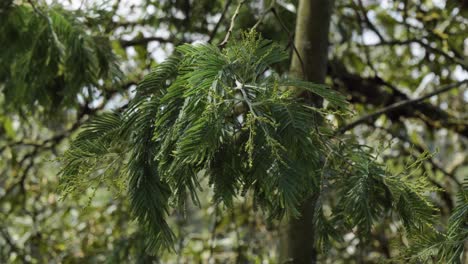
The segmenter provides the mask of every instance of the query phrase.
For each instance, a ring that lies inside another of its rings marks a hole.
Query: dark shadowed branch
[[[397,102],[373,113],[364,116],[344,126],[338,130],[338,133],[343,133],[354,128],[355,127],[361,124],[371,122],[373,121],[381,115],[389,113],[409,105],[418,104],[427,99],[437,95],[448,91],[454,88],[460,87],[462,85],[468,82],[468,79],[460,82],[455,83],[444,86],[428,94],[418,98],[414,99]]]
[[[121,46],[125,48],[126,47],[138,45],[143,45],[154,41],[162,43],[174,43],[176,40],[172,38],[166,38],[153,36],[153,37],[138,38],[130,40],[120,40],[120,42]]]

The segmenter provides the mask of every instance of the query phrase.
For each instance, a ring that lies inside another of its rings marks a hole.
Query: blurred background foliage
[[[202,207],[189,206],[186,219],[177,211],[172,212],[171,221],[180,238],[176,246],[177,253],[151,257],[145,253],[142,246],[144,234],[140,233],[130,214],[125,192],[119,193],[109,189],[108,185],[88,189],[76,199],[61,199],[58,189],[59,158],[83,122],[103,111],[125,107],[134,94],[135,86],[151,68],[164,60],[181,43],[203,41],[218,43],[224,38],[237,2],[232,0],[141,0],[137,1],[115,0],[6,1],[0,4],[0,176],[0,263],[159,263],[277,263],[278,222],[267,220],[253,208],[251,200],[244,198],[235,201],[235,210],[210,205],[208,195],[201,194]],[[327,84],[342,92],[352,104],[356,119],[399,101],[422,96],[444,85],[465,81],[468,77],[468,3],[461,0],[418,0],[414,1],[336,0],[331,27]],[[422,153],[434,153],[425,160],[418,173],[427,175],[432,185],[441,190],[432,194],[433,201],[440,210],[439,225],[441,232],[457,204],[456,194],[468,172],[468,90],[464,87],[439,95],[419,104],[413,104],[366,121],[346,130],[357,136],[360,141],[382,150],[381,158],[389,168],[398,171]],[[352,232],[319,257],[321,263],[372,263],[400,255],[401,244],[408,245],[408,238],[400,232],[401,224],[389,217],[372,231],[371,244],[360,248],[358,239]],[[256,28],[264,38],[275,40],[291,50],[297,1],[280,0],[274,1],[246,1],[235,24],[238,29]],[[339,125],[345,127],[351,120],[336,120]],[[278,70],[286,72],[290,63],[285,62]],[[65,32],[58,30],[64,27],[70,29]]]

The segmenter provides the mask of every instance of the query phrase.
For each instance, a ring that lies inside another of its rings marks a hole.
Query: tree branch
[[[271,0],[270,6],[265,10],[263,11],[255,25],[252,28],[252,30],[255,30],[263,21],[266,15],[270,12],[272,12],[273,9],[276,3],[276,0]]]
[[[154,37],[135,38],[137,39],[127,40],[120,40],[120,43],[123,48],[129,47],[130,46],[143,45],[153,41],[156,41],[162,43],[172,43],[176,42],[176,39],[172,38],[167,38],[152,36]]]
[[[231,19],[231,21],[230,26],[224,39],[219,45],[220,48],[223,48],[227,43],[231,35],[234,28],[235,22],[236,19],[239,14],[241,6],[244,4],[245,0],[241,0],[238,5]]]
[[[380,41],[384,42],[385,40],[385,39],[375,26],[370,20],[367,15],[367,12],[362,1],[363,0],[358,0],[358,6],[362,13],[364,21],[368,26],[378,37]]]
[[[383,107],[405,100],[410,100],[409,96],[404,93],[394,85],[382,79],[377,76],[373,77],[363,77],[357,74],[350,73],[342,62],[333,59],[329,64],[328,73],[333,79],[334,89],[349,95],[350,102],[374,106],[378,108]],[[436,129],[445,128],[468,138],[468,123],[459,122],[456,116],[443,110],[436,106],[428,102],[423,102],[413,105],[409,105],[388,114],[387,115],[390,120],[394,121],[401,117],[414,117],[424,122],[426,126],[432,129]]]
[[[26,258],[27,254],[23,251],[25,250],[19,248],[15,243],[11,237],[7,229],[1,228],[0,229],[0,233],[5,241],[10,247],[11,252],[15,252],[22,261],[22,263],[32,263]]]
[[[232,0],[227,0],[226,2],[220,18],[211,32],[210,35],[208,42],[209,43],[211,43],[215,36],[217,32],[220,25],[224,19],[225,16],[232,2]]]
[[[452,89],[460,86],[468,82],[468,79],[460,82],[455,83],[444,86],[437,90],[433,92],[418,98],[409,100],[402,101],[395,103],[373,113],[364,116],[355,121],[344,126],[337,131],[341,134],[347,131],[352,129],[360,124],[374,121],[376,118],[383,114],[386,114],[404,107],[410,105],[418,104],[425,100],[429,98],[448,91]]]

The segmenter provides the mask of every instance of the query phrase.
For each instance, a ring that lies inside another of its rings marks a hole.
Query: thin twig
[[[378,75],[377,71],[374,66],[373,67],[372,61],[370,58],[370,51],[368,46],[364,45],[365,56],[367,64],[374,73],[375,77],[376,76]],[[363,25],[365,21],[364,20],[361,16],[358,10],[354,9],[356,10],[354,10],[359,21],[358,23],[359,27],[360,36],[363,44],[364,42],[364,30]],[[366,15],[364,12],[364,16]]]
[[[241,0],[238,5],[231,19],[231,21],[230,26],[224,39],[219,45],[220,48],[224,48],[228,41],[231,35],[234,28],[236,18],[239,15],[240,9],[245,2],[245,0]]]
[[[208,43],[211,43],[213,40],[219,28],[219,27],[224,19],[225,16],[232,2],[232,0],[227,0],[226,2],[220,18],[216,24],[213,30],[211,31],[209,41],[208,39]]]
[[[46,15],[40,10],[38,9],[40,8],[37,8],[33,1],[34,0],[28,0],[28,2],[32,7],[35,12],[46,19],[47,21],[48,19],[47,15]]]
[[[358,5],[363,15],[364,20],[369,27],[378,37],[380,41],[384,42],[385,40],[385,39],[375,26],[370,20],[367,15],[367,13],[363,3],[362,0],[358,0]]]
[[[383,114],[388,114],[386,113],[392,112],[406,106],[413,104],[417,104],[429,98],[448,91],[452,89],[460,86],[468,82],[468,79],[460,82],[455,83],[444,86],[437,90],[433,92],[418,98],[409,100],[406,100],[395,103],[375,112],[364,116],[349,124],[344,126],[338,130],[338,134],[341,134],[363,123],[372,121],[379,116]]]
[[[265,10],[264,11],[260,16],[260,17],[256,23],[252,28],[252,30],[255,30],[260,24],[264,19],[266,15],[270,12],[271,12],[274,7],[275,3],[276,5],[276,0],[271,0],[270,6]]]
[[[154,36],[151,37],[137,38],[130,40],[120,40],[120,42],[121,46],[125,48],[126,47],[138,45],[145,45],[150,42],[156,41],[160,43],[173,43],[177,41],[176,39],[172,38],[166,38]]]
[[[302,74],[305,75],[306,75],[305,70],[305,66],[301,56],[295,45],[294,40],[290,32],[285,25],[276,11],[277,10],[273,7],[272,6],[271,11],[275,17],[278,21],[283,29],[284,30],[285,30],[288,35],[289,40],[292,46],[294,52],[298,58],[301,65]]]

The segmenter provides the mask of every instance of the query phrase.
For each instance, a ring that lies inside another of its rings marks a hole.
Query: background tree
[[[329,27],[333,6],[333,1],[299,1],[295,29],[295,36],[294,45],[297,52],[292,54],[292,59],[290,69],[290,74],[302,79],[317,83],[324,83],[327,69],[327,60]],[[314,224],[317,200],[320,196],[320,192],[316,192],[301,205],[301,216],[296,219],[291,219],[286,228],[283,240],[281,244],[282,255],[279,261],[284,262],[291,258],[298,263],[315,263],[317,260],[316,245],[310,242],[316,239]],[[321,107],[323,98],[317,97],[310,93],[305,92],[302,96],[309,97],[310,104]],[[274,8],[272,12],[277,12]]]
[[[117,197],[105,188],[121,190],[125,179],[113,177],[106,185],[98,179],[80,178],[82,192],[76,201],[66,200],[57,202],[57,164],[50,161],[63,156],[68,140],[85,120],[109,109],[127,109],[128,99],[133,98],[135,85],[140,82],[150,67],[158,64],[180,44],[200,40],[221,43],[239,3],[235,1],[142,1],[138,3],[79,3],[71,6],[47,5],[41,2],[5,1],[0,8],[2,43],[0,79],[2,93],[1,162],[2,178],[0,182],[2,260],[19,262],[48,261],[64,262],[105,261],[111,255],[114,261],[159,260],[189,261],[228,260],[249,261],[276,260],[277,221],[264,221],[262,214],[250,212],[254,201],[244,198],[233,200],[233,209],[226,214],[208,202],[209,196],[200,195],[202,210],[189,204],[185,213],[191,217],[184,218],[176,210],[170,219],[170,224],[178,227],[176,250],[185,253],[178,258],[171,254],[149,256],[144,252],[143,239],[132,219],[125,195]],[[393,139],[393,144],[384,148],[379,159],[385,162],[391,171],[400,171],[423,152],[437,153],[427,156],[414,171],[414,175],[426,174],[432,185],[446,191],[431,192],[433,202],[440,208],[435,227],[441,233],[431,232],[432,237],[411,237],[401,231],[402,223],[391,216],[380,219],[381,224],[372,228],[365,242],[355,231],[331,239],[327,254],[318,254],[319,261],[346,262],[371,262],[377,259],[403,257],[405,248],[392,246],[396,243],[411,241],[409,249],[437,262],[442,257],[460,256],[466,232],[466,196],[462,187],[466,168],[466,87],[460,84],[466,80],[466,7],[459,1],[423,1],[419,2],[391,1],[380,2],[366,1],[344,2],[336,1],[330,25],[327,75],[326,82],[347,96],[357,114],[354,122],[337,116],[333,121],[345,132],[349,131],[367,144],[378,146]],[[297,3],[284,1],[257,3],[247,1],[240,7],[231,39],[238,40],[241,30],[255,27],[266,39],[273,39],[289,48],[291,56],[299,45],[292,45]],[[318,227],[338,226],[327,218],[336,201],[331,190],[323,207],[326,222],[321,222]],[[290,63],[286,61],[274,67],[278,73],[286,72]],[[122,164],[116,161],[107,176],[116,175]],[[320,243],[329,237],[317,237],[316,245],[323,253]],[[428,100],[407,100],[430,95],[434,93]],[[433,241],[443,246],[433,247]]]

